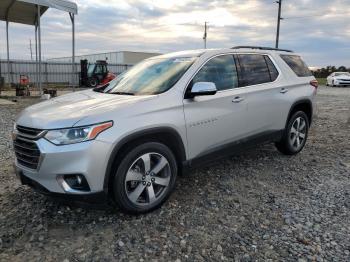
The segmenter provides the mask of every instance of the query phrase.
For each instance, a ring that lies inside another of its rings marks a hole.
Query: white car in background
[[[333,87],[337,86],[341,86],[350,85],[350,73],[348,72],[333,72],[332,74],[327,77],[327,86],[333,86]]]

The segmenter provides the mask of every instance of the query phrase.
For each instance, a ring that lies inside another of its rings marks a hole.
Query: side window
[[[103,74],[107,73],[108,69],[107,71],[107,67],[108,66],[104,65],[102,67],[102,72]]]
[[[234,59],[232,55],[223,55],[221,56],[215,57],[208,61],[200,70],[195,76],[192,81],[192,84],[199,82],[211,82],[215,83],[217,90],[223,90],[238,87],[238,81],[235,63]]]
[[[103,72],[102,65],[96,65],[95,73],[98,74],[102,73]]]
[[[269,82],[271,82],[270,73],[267,64],[263,55],[257,54],[241,54],[237,55],[238,59],[239,59],[240,71],[240,86],[244,86],[253,85]]]
[[[301,77],[312,76],[312,74],[310,70],[309,70],[307,66],[301,58],[300,56],[294,55],[281,55],[281,57],[294,72],[297,76]]]
[[[273,63],[269,57],[265,55],[264,57],[269,70],[270,74],[271,81],[275,81],[277,78],[279,74],[278,71]]]

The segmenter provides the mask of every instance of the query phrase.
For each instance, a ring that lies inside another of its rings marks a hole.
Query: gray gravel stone
[[[295,156],[284,156],[277,152],[272,144],[261,145],[239,155],[219,160],[207,166],[193,170],[177,179],[177,188],[163,207],[149,214],[138,216],[123,215],[115,207],[95,208],[64,204],[43,196],[20,184],[16,179],[12,168],[13,154],[10,135],[15,115],[26,106],[38,102],[32,99],[19,99],[15,105],[0,105],[0,261],[208,261],[298,261],[349,261],[350,253],[350,120],[350,88],[320,88],[317,100],[318,114],[313,121],[306,146],[301,153]]]

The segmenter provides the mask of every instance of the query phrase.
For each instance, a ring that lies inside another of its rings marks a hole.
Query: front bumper
[[[15,162],[16,172],[21,174],[20,176],[27,178],[45,188],[48,192],[53,193],[72,195],[90,195],[104,191],[104,183],[105,173],[109,156],[113,145],[97,140],[61,146],[57,146],[49,142],[46,139],[42,138],[34,142],[40,150],[40,161],[38,166],[35,170],[22,165],[16,159]],[[89,191],[67,191],[65,187],[61,184],[60,178],[65,175],[70,175],[73,174],[78,174],[84,176],[89,186]]]
[[[26,185],[30,187],[36,191],[42,194],[67,203],[73,203],[85,205],[85,204],[98,205],[98,206],[103,205],[108,205],[110,201],[107,195],[104,191],[97,192],[85,194],[74,194],[60,193],[52,192],[36,181],[28,177],[26,177],[20,169],[16,168],[16,177],[20,180],[22,185]]]
[[[339,86],[344,85],[350,85],[350,81],[346,80],[336,80],[333,82],[335,83],[333,84],[338,86],[339,84]]]

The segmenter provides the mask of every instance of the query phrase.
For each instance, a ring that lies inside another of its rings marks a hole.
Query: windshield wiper
[[[125,92],[117,91],[115,92],[110,92],[110,94],[126,95],[130,95],[134,96],[136,94],[129,92]]]
[[[104,88],[94,88],[93,91],[103,93],[104,92]]]
[[[107,83],[104,85],[93,88],[93,91],[103,93],[105,89],[109,86],[109,83]]]

